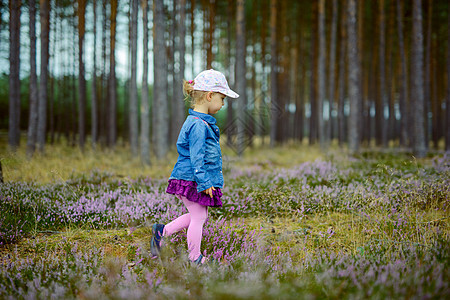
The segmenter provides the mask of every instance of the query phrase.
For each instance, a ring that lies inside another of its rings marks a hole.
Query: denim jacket
[[[216,124],[216,119],[210,115],[194,111],[189,108],[189,114],[182,127],[177,142],[178,159],[176,163],[169,179],[178,179],[190,181],[195,181],[197,184],[197,192],[204,191],[212,186],[222,188],[223,186],[222,161],[222,156],[219,142],[220,134],[218,126]]]

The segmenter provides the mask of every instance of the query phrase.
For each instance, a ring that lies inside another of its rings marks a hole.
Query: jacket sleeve
[[[193,169],[194,178],[197,184],[197,192],[201,192],[211,187],[212,183],[206,171],[205,164],[206,140],[207,134],[207,130],[206,126],[203,122],[199,121],[194,123],[189,134],[189,146],[191,165]]]

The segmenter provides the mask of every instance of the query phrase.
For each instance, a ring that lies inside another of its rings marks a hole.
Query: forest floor
[[[160,258],[153,258],[149,253],[150,226],[155,222],[165,223],[186,211],[177,200],[163,192],[177,155],[173,150],[165,160],[152,159],[152,166],[144,166],[124,147],[117,147],[115,151],[84,151],[62,146],[48,146],[45,153],[28,160],[24,148],[14,153],[0,147],[0,156],[5,184],[0,184],[0,298],[131,298],[296,298],[446,298],[450,293],[450,156],[435,152],[423,159],[417,159],[407,152],[366,150],[353,157],[334,146],[325,154],[315,147],[293,145],[271,149],[260,147],[247,149],[243,157],[237,157],[232,149],[224,147],[224,173],[225,181],[223,207],[210,209],[202,243],[204,254],[217,262],[199,267],[187,262],[185,230],[166,239]]]

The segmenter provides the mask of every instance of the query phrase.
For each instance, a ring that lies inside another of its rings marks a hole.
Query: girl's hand
[[[213,191],[215,191],[215,189],[213,186],[203,191],[205,194],[210,195],[211,198],[213,198]]]

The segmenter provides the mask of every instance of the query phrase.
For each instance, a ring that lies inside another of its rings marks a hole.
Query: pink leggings
[[[177,218],[171,222],[165,225],[164,229],[163,236],[169,236],[187,227],[187,238],[189,254],[189,258],[193,261],[197,259],[201,254],[200,250],[202,235],[203,226],[208,216],[207,207],[197,203],[190,201],[183,196],[176,196],[182,200],[186,207],[189,213],[183,215]]]

